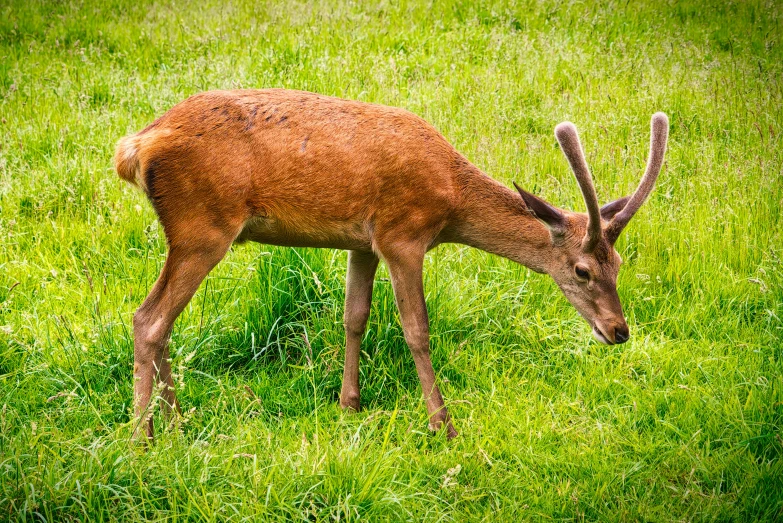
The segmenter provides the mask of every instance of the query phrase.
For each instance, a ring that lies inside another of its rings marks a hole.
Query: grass
[[[46,1],[5,0],[0,12],[0,521],[238,520],[465,520],[768,521],[783,519],[783,147],[783,9],[774,1],[557,2],[549,1],[351,3],[324,2]],[[429,120],[474,163],[509,186],[513,179],[565,209],[585,207],[551,130],[566,118],[578,124],[602,202],[631,192],[644,169],[651,113],[663,109],[671,118],[670,149],[657,189],[621,238],[617,248],[625,260],[618,284],[633,336],[628,345],[599,346],[551,281],[497,257],[459,246],[442,246],[429,255],[425,269],[434,365],[461,437],[453,441],[429,434],[416,373],[402,335],[386,271],[380,271],[361,366],[363,413],[344,415],[337,405],[342,366],[345,252],[248,245],[235,248],[205,282],[174,328],[172,352],[185,414],[178,427],[160,431],[155,447],[145,453],[131,446],[132,313],[147,293],[166,256],[163,235],[145,198],[121,183],[110,167],[114,143],[196,91],[237,87],[287,87],[405,107]]]

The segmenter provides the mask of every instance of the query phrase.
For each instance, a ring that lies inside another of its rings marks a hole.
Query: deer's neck
[[[463,197],[460,209],[449,229],[449,237],[447,241],[464,244],[504,257],[521,264],[537,272],[544,272],[552,253],[551,241],[549,231],[527,211],[521,198],[518,194],[475,168],[465,170],[460,174]]]

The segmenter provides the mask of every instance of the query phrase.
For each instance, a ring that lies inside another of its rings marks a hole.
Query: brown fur
[[[588,221],[586,215],[552,209],[563,221],[557,232],[534,216],[520,196],[482,173],[451,146],[430,124],[406,110],[288,90],[215,91],[198,94],[180,103],[142,131],[119,141],[114,163],[119,176],[146,192],[165,231],[170,252],[160,277],[134,318],[135,390],[136,414],[151,439],[153,425],[146,415],[155,382],[161,382],[164,409],[177,408],[166,344],[173,324],[207,273],[222,259],[232,242],[254,241],[287,246],[326,247],[350,250],[345,312],[346,358],[341,405],[359,409],[359,346],[369,313],[374,274],[380,258],[388,265],[404,331],[418,370],[433,430],[445,426],[450,437],[456,435],[438,389],[429,356],[429,328],[421,275],[424,253],[442,242],[457,242],[483,249],[552,275],[578,310],[612,343],[616,332],[627,330],[614,286],[620,261],[610,243],[603,238],[586,254],[581,247]],[[583,263],[597,275],[594,284],[574,284],[573,264]]]

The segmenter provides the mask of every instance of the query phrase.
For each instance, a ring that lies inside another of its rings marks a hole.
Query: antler
[[[570,165],[582,192],[587,208],[589,219],[586,234],[581,245],[586,253],[592,251],[602,236],[601,220],[598,202],[592,179],[582,149],[576,128],[571,122],[564,122],[557,125],[555,129],[555,134],[560,146]]]
[[[653,114],[651,121],[651,130],[650,151],[646,169],[638,187],[624,208],[616,214],[606,229],[605,233],[608,241],[613,244],[630,220],[648,197],[654,186],[661,169],[667,144],[669,125],[667,116],[661,112]]]

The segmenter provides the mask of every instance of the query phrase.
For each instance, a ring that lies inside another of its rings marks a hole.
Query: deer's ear
[[[604,205],[600,209],[600,213],[602,220],[606,221],[610,221],[613,217],[625,207],[627,203],[630,199],[630,197],[624,197]]]
[[[515,183],[513,184],[521,196],[527,208],[531,214],[545,225],[551,230],[561,230],[565,225],[565,217],[562,212],[544,200],[524,190]]]

